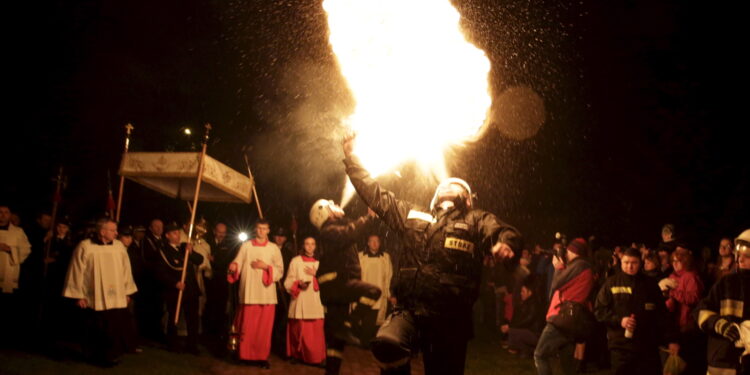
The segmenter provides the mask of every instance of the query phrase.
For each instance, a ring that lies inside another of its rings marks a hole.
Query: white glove
[[[677,281],[674,279],[669,278],[665,278],[661,280],[660,280],[658,284],[661,290],[664,291],[675,288],[677,285]]]

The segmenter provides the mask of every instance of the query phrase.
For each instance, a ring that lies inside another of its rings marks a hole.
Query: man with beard
[[[322,304],[326,306],[325,327],[327,348],[326,355],[326,375],[334,375],[339,373],[343,356],[343,351],[346,344],[360,345],[359,340],[352,333],[349,318],[349,305],[354,302],[372,307],[381,296],[381,290],[376,286],[362,281],[358,255],[353,246],[366,232],[375,215],[372,211],[356,220],[345,218],[343,209],[329,200],[319,199],[310,210],[310,222],[320,230],[320,239],[322,251],[317,276],[320,287]]]
[[[436,190],[427,212],[413,204],[396,198],[394,193],[381,188],[353,154],[353,137],[348,137],[343,143],[346,171],[359,196],[390,228],[401,234],[404,242],[404,250],[399,265],[395,296],[397,300],[395,311],[379,330],[372,344],[372,353],[385,373],[409,374],[410,370],[409,359],[417,346],[423,351],[425,374],[463,374],[468,342],[473,336],[472,307],[478,296],[484,255],[492,254],[502,259],[518,258],[522,248],[520,232],[498,219],[494,214],[473,208],[471,189],[465,181],[457,178],[445,179]]]

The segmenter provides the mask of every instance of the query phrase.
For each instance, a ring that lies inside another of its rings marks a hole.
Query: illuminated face
[[[309,237],[304,240],[303,247],[304,251],[307,256],[313,256],[315,252],[316,248],[316,241],[313,237]]]
[[[129,235],[121,235],[119,239],[123,244],[126,248],[130,246],[131,245],[133,241],[133,237]]]
[[[9,208],[4,206],[0,206],[0,225],[7,225],[10,221],[11,213]]]
[[[623,272],[629,275],[633,275],[637,274],[640,268],[640,262],[641,262],[640,258],[626,255],[621,258],[621,267]]]
[[[732,255],[732,242],[728,239],[723,239],[720,241],[719,250],[719,255],[722,257],[728,257]]]
[[[379,250],[381,246],[380,239],[378,236],[373,235],[368,238],[368,243],[367,241],[368,249],[373,253],[377,253]]]
[[[226,236],[227,232],[227,228],[225,224],[220,223],[215,225],[213,233],[215,238],[217,242],[222,242]]]
[[[264,223],[258,223],[255,228],[256,238],[261,241],[265,241],[268,239],[268,235],[270,231],[269,225]]]
[[[441,184],[437,189],[437,204],[439,205],[443,202],[449,201],[454,202],[463,197],[469,193],[459,184],[455,183],[450,183],[448,184]]]
[[[162,220],[156,219],[150,223],[149,229],[153,235],[157,237],[161,237],[163,233],[163,229],[164,229]]]
[[[682,271],[684,267],[683,266],[682,262],[676,257],[673,257],[673,261],[672,264],[673,270],[677,272]]]
[[[40,226],[44,229],[50,229],[52,222],[52,218],[50,215],[46,214],[42,214],[38,219],[37,221]]]
[[[69,227],[67,224],[63,223],[57,223],[56,226],[56,231],[57,235],[62,237],[67,235],[69,231]]]
[[[104,224],[100,230],[99,234],[103,242],[108,243],[113,241],[117,236],[117,225],[113,222],[109,222]]]
[[[658,265],[653,260],[649,258],[644,261],[644,263],[643,267],[645,271],[651,271],[657,269]]]
[[[735,247],[735,251],[737,252],[737,257],[738,267],[741,269],[750,269],[750,244],[746,241],[741,240],[737,240]]]
[[[526,301],[532,295],[532,291],[528,288],[526,286],[522,286],[520,293],[520,294],[522,301]]]

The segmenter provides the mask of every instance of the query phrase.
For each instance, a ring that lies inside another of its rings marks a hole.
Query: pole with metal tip
[[[209,133],[212,128],[211,124],[205,124],[205,130],[206,128],[202,149],[200,156],[194,197],[192,205],[190,222],[188,234],[188,242],[187,246],[190,246],[193,231],[200,191],[202,178],[204,170],[207,147],[209,137]],[[184,286],[179,292],[175,311],[174,324],[177,325],[179,320],[179,314],[184,290]],[[185,253],[181,278],[180,283],[184,285],[186,274],[188,267],[188,259],[190,252],[186,250]]]
[[[123,196],[123,192],[125,177],[121,175],[120,179],[116,209],[115,220],[118,223],[120,219],[121,208]],[[131,133],[134,128],[131,123],[125,124],[126,135],[124,149],[123,159],[128,152],[130,140]]]

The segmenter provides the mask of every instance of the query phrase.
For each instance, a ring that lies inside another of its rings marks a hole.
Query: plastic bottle
[[[626,329],[624,334],[625,338],[632,338],[634,333],[634,331],[630,329]],[[631,313],[630,318],[635,318],[635,315]]]

